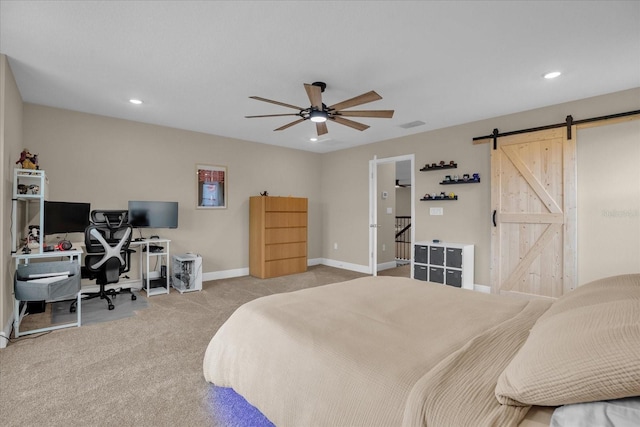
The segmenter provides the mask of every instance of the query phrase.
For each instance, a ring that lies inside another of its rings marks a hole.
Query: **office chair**
[[[128,211],[91,211],[91,218],[92,222],[85,230],[85,255],[84,262],[89,278],[96,279],[96,283],[99,287],[99,291],[95,293],[88,293],[84,300],[98,297],[107,301],[109,311],[113,310],[114,306],[110,297],[115,298],[119,291],[113,289],[105,290],[106,285],[118,283],[120,275],[129,271],[130,263],[130,252],[129,247],[132,237],[132,228],[128,221]],[[129,289],[125,290],[131,292],[131,299],[136,300],[136,295]],[[71,307],[71,312],[75,311],[75,302]]]

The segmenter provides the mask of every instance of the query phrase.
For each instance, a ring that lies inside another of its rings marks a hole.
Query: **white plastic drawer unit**
[[[428,281],[468,289],[473,289],[474,259],[474,245],[454,243],[432,242],[425,241],[414,243],[414,263],[413,278],[417,280]]]

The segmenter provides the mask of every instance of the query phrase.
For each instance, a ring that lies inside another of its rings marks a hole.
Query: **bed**
[[[231,388],[277,426],[519,426],[549,425],[553,407],[640,396],[640,275],[624,275],[604,279],[580,287],[555,301],[529,300],[482,293],[399,277],[370,277],[259,298],[238,308],[214,335],[206,350],[203,365],[205,379],[218,387]]]

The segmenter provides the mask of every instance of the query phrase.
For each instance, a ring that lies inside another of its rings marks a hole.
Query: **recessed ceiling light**
[[[138,99],[130,99],[129,102],[136,105],[139,105],[143,103],[144,102]]]
[[[315,142],[318,141],[318,138],[314,137],[311,137],[310,140],[311,142]]]
[[[559,77],[561,74],[561,72],[557,71],[553,71],[555,72],[551,72],[544,74],[543,78],[544,77],[546,79],[553,79]]]

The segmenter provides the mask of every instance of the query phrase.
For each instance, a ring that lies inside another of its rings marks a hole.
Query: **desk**
[[[139,279],[147,296],[166,294],[170,293],[170,264],[169,260],[170,252],[170,240],[166,239],[144,239],[142,240],[132,240],[130,244],[130,248],[138,248],[139,256],[139,267],[140,272]],[[156,264],[152,270],[149,268],[153,260]]]
[[[48,331],[64,328],[81,326],[81,292],[78,292],[75,297],[77,300],[77,316],[76,321],[59,325],[54,325],[24,332],[20,332],[20,323],[26,314],[27,304],[25,303],[21,310],[20,306],[21,300],[14,299],[14,336],[17,338],[21,336]],[[68,258],[69,262],[78,264],[78,275],[80,274],[81,256],[83,253],[82,249],[73,248],[75,249],[64,251],[54,251],[39,253],[33,253],[29,254],[17,253],[12,255],[16,262],[16,271],[19,264],[28,264],[34,260],[46,260],[50,261],[54,258]],[[65,301],[66,299],[61,299],[47,300],[47,302]]]
[[[25,254],[23,253],[16,253],[11,256],[16,260],[17,265],[21,263],[28,264],[30,260],[40,259],[48,259],[61,257],[68,258],[72,262],[74,261],[80,263],[81,258],[83,251],[80,246],[76,244],[71,250],[58,250],[46,252]]]

